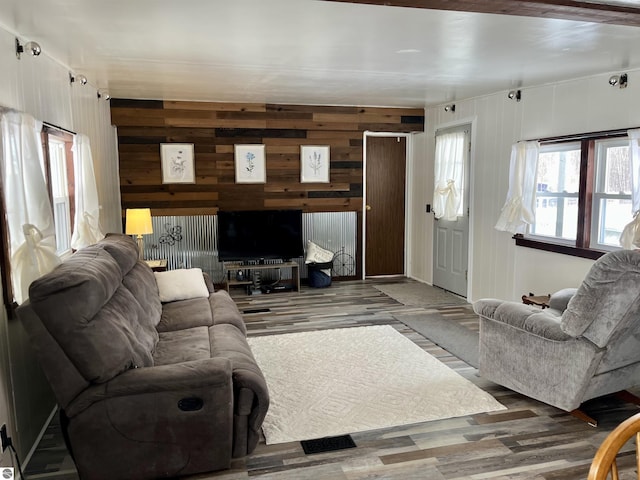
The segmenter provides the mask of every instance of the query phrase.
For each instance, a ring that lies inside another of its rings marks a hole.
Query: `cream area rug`
[[[267,445],[312,439],[505,409],[492,397],[424,351],[389,325],[383,325],[275,335],[248,338],[251,348],[268,384],[271,402],[263,427]]]

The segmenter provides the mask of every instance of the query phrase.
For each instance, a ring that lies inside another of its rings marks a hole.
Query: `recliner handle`
[[[188,397],[182,399],[178,401],[178,408],[183,411],[197,411],[203,409],[204,402],[201,398],[197,397]]]

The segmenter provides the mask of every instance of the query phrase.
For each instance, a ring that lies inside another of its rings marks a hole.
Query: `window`
[[[604,251],[619,249],[619,238],[625,225],[632,219],[631,182],[631,171],[629,153],[629,140],[625,132],[606,132],[574,138],[542,140],[538,160],[536,182],[535,223],[529,226],[527,235],[518,239],[516,244],[592,258],[598,258]]]
[[[632,215],[631,184],[631,172],[629,155],[628,140],[596,141],[596,173],[592,205],[592,219],[591,248],[610,249],[619,247],[619,239],[624,227],[630,220]]]
[[[59,257],[71,252],[72,225],[75,204],[74,199],[74,176],[72,147],[73,143],[73,138],[70,134],[46,125],[43,129],[43,147],[45,155],[48,185],[54,217],[57,253]]]
[[[543,146],[540,150],[537,169],[536,188],[535,224],[532,225],[530,230],[533,235],[553,238],[563,242],[575,241],[577,233],[578,203],[580,172],[580,144],[571,143],[566,145],[552,146]]]

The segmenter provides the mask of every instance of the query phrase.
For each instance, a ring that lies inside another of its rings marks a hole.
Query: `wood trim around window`
[[[15,310],[18,306],[14,299],[13,289],[11,279],[11,271],[8,227],[6,213],[5,193],[3,183],[0,181],[0,212],[1,216],[0,221],[0,260],[2,268],[1,278],[3,295],[3,302],[9,319],[13,318]]]
[[[577,247],[570,245],[549,243],[525,237],[521,234],[516,234],[513,237],[517,246],[525,247],[556,253],[568,255],[595,260],[599,258],[607,252]]]
[[[542,144],[561,144],[579,141],[581,151],[579,189],[578,196],[578,210],[577,229],[575,245],[554,243],[552,239],[546,240],[521,234],[513,235],[514,242],[519,246],[596,260],[608,251],[591,249],[591,231],[595,169],[596,142],[617,137],[626,137],[628,129],[571,135],[537,140]]]

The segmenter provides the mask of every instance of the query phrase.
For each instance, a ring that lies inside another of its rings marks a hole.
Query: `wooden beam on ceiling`
[[[567,0],[540,0],[536,1],[520,0],[371,0],[324,0],[337,2],[427,9],[497,14],[534,17],[550,18],[608,24],[631,26],[640,26],[640,7],[628,6]]]

